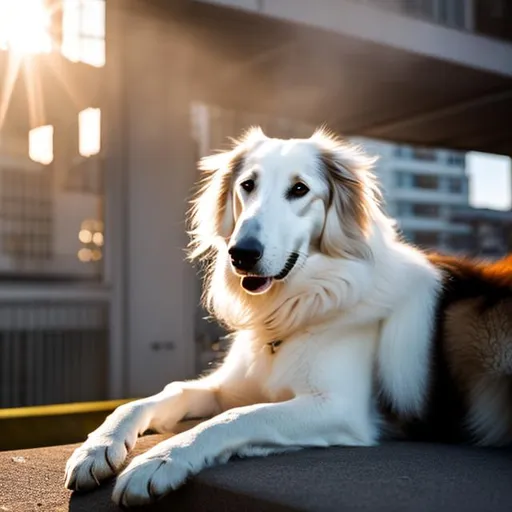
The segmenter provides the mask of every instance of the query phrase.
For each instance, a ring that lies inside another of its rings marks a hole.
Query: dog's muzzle
[[[293,269],[299,258],[299,254],[293,251],[288,258],[283,268],[280,273],[274,276],[245,275],[241,280],[241,287],[247,292],[251,294],[256,295],[264,293],[270,289],[274,281],[280,281],[285,279]]]

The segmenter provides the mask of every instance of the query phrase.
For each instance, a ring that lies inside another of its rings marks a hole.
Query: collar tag
[[[267,343],[268,347],[269,346],[271,354],[275,354],[276,351],[279,346],[281,345],[282,341],[283,340],[278,340]]]

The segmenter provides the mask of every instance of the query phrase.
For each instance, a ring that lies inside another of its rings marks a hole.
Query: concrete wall
[[[115,127],[116,133],[108,133],[106,170],[110,175],[107,185],[110,191],[107,204],[109,218],[106,235],[116,229],[108,258],[107,278],[113,287],[112,348],[113,366],[112,395],[140,396],[155,392],[172,380],[188,378],[194,376],[195,313],[198,300],[193,268],[184,260],[187,241],[184,222],[188,196],[196,177],[194,148],[191,137],[187,70],[189,59],[186,37],[172,21],[163,22],[149,12],[111,10],[111,54],[107,56],[108,93],[106,106],[107,127]],[[108,68],[108,59],[114,64]]]

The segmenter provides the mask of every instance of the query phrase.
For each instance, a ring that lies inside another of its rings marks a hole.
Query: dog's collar
[[[269,346],[271,354],[275,354],[276,351],[278,347],[282,344],[282,340],[277,340],[275,341],[274,341],[267,343],[267,346]]]

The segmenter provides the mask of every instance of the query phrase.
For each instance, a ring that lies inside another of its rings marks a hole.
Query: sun
[[[49,11],[45,8],[44,0],[0,0],[0,48],[8,50],[21,56],[42,53],[49,53],[52,49],[52,42],[50,34],[50,27],[51,21]]]

